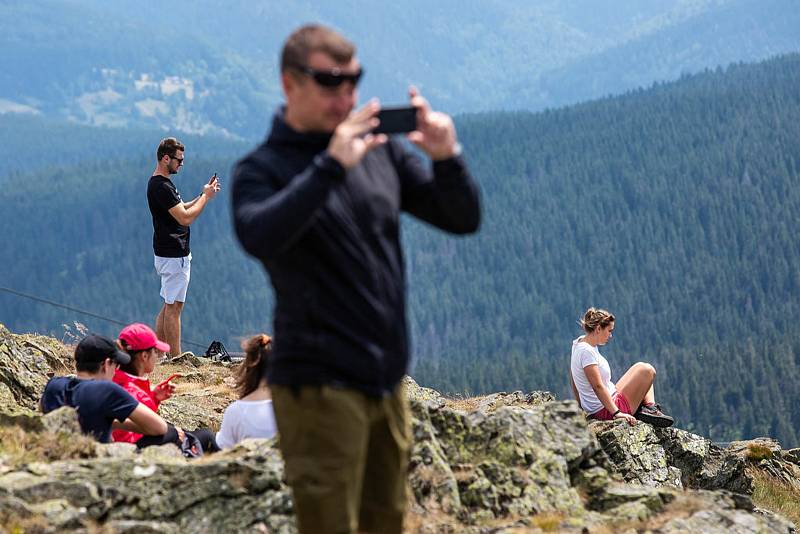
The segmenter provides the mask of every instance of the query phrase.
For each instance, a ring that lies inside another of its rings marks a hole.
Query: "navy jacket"
[[[479,192],[460,157],[429,164],[396,138],[368,153],[358,165],[347,171],[326,152],[331,135],[296,132],[284,122],[282,112],[276,113],[268,139],[236,164],[233,171],[232,197],[235,231],[244,249],[264,264],[275,291],[273,355],[268,373],[269,383],[293,386],[328,384],[353,388],[378,397],[392,391],[407,371],[409,353],[405,307],[405,272],[399,237],[400,211],[405,211],[446,231],[463,234],[476,231],[480,222]]]

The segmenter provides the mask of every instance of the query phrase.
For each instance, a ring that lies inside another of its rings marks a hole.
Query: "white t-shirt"
[[[232,447],[239,442],[247,438],[271,438],[276,435],[277,429],[271,399],[255,401],[237,400],[226,408],[220,430],[216,436],[217,445],[223,449]]]
[[[602,381],[611,396],[617,391],[615,385],[611,380],[611,374],[610,367],[606,359],[600,354],[599,350],[583,340],[585,336],[581,336],[572,342],[571,363],[571,374],[579,394],[580,402],[582,409],[590,414],[600,411],[604,406],[595,393],[583,370],[586,366],[596,364],[599,369]]]

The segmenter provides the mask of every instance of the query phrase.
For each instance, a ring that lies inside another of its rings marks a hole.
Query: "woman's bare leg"
[[[629,402],[631,409],[635,412],[643,401],[648,404],[654,403],[654,391],[653,384],[656,373],[655,369],[652,365],[642,362],[638,362],[631,367],[616,383],[617,390],[623,394]]]

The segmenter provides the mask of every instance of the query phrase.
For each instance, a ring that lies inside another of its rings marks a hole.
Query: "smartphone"
[[[417,108],[408,106],[410,107],[404,107],[382,108],[376,117],[380,120],[380,124],[373,130],[373,133],[382,133],[387,134],[406,133],[411,132],[417,129]]]
[[[183,375],[180,373],[174,373],[167,378],[167,379],[162,382],[162,384],[166,384],[168,383],[172,380],[178,378],[179,378]]]

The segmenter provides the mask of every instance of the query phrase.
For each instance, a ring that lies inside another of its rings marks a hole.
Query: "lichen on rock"
[[[655,429],[644,423],[631,427],[621,422],[589,423],[575,401],[557,401],[547,392],[498,393],[474,399],[451,399],[405,378],[412,414],[413,443],[409,473],[408,530],[423,532],[481,533],[526,531],[717,532],[789,532],[793,525],[778,515],[756,510],[750,498],[754,472],[798,482],[797,450],[781,451],[779,444],[764,441],[735,443],[725,450],[702,437],[675,428]],[[146,532],[296,532],[291,493],[284,480],[283,465],[275,440],[247,440],[232,449],[195,460],[184,459],[173,445],[138,450],[131,443],[98,444],[81,434],[74,409],[63,408],[42,416],[35,407],[49,373],[68,373],[57,356],[43,354],[0,326],[0,433],[14,438],[0,442],[0,523],[6,528],[44,532],[81,531]],[[218,425],[224,409],[234,396],[228,383],[232,367],[188,359],[166,365],[162,372],[181,371],[189,375],[174,397],[162,405],[163,415],[187,428]],[[36,347],[49,347],[48,341],[36,340]]]

